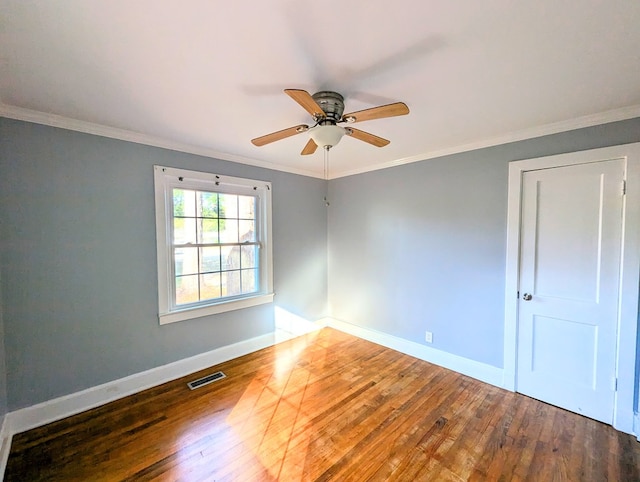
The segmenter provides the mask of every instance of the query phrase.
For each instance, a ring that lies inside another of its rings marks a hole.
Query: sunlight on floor
[[[216,466],[222,467],[217,476],[226,477],[240,471],[244,474],[254,474],[256,479],[266,470],[271,478],[287,480],[301,480],[308,446],[312,432],[308,430],[309,418],[304,409],[304,402],[319,395],[308,389],[309,382],[316,378],[306,367],[322,365],[326,356],[326,350],[315,345],[312,351],[306,349],[314,343],[323,327],[279,307],[274,308],[275,329],[275,343],[271,357],[265,358],[264,367],[257,372],[226,417],[222,412],[210,411],[208,404],[201,407],[203,413],[198,416],[190,415],[198,424],[182,428],[183,432],[176,436],[177,444],[176,456],[180,460],[172,477],[191,479],[209,473],[211,458],[216,459]],[[215,437],[224,437],[224,445],[233,449],[221,450],[213,441]]]
[[[308,389],[309,383],[316,376],[305,367],[313,365],[321,367],[326,356],[326,350],[316,348],[312,351],[304,351],[319,334],[319,326],[276,307],[276,326],[291,338],[293,333],[307,334],[275,346],[274,366],[267,366],[255,376],[226,420],[237,436],[243,440],[243,445],[262,467],[268,471],[271,476],[288,480],[301,480],[309,441],[313,431],[309,429],[310,418],[304,409],[305,402],[316,395]]]

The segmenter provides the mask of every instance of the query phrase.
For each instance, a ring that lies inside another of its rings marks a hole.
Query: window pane
[[[231,251],[234,247],[232,246],[225,246],[220,248],[221,250],[221,270],[223,270],[227,269],[228,263],[228,259],[230,255]]]
[[[220,243],[238,243],[238,220],[226,219],[223,226],[221,220],[220,233]]]
[[[185,190],[181,189],[173,189],[173,216],[185,216],[184,202],[185,194]]]
[[[256,198],[252,196],[238,196],[238,218],[242,219],[255,220],[255,210]]]
[[[239,220],[239,230],[240,242],[253,242],[256,240],[255,231],[255,221]]]
[[[240,246],[233,246],[228,252],[225,263],[223,266],[223,270],[235,270],[240,269]]]
[[[198,275],[192,275],[188,276],[182,276],[176,277],[176,304],[179,305],[199,301],[198,282]]]
[[[201,296],[200,294],[202,300],[218,298],[221,296],[221,277],[220,273],[211,273],[209,274],[205,274],[200,276],[200,286]]]
[[[257,258],[257,252],[258,246],[241,246],[241,263],[240,267],[244,269],[249,268],[256,268],[257,266],[256,262]]]
[[[257,277],[257,270],[252,269],[248,270],[242,270],[241,275],[242,293],[251,293],[257,291],[257,287],[256,283]]]
[[[201,262],[200,271],[202,273],[213,272],[217,272],[221,271],[220,256],[220,247],[207,247],[201,248],[200,255],[200,264]]]
[[[220,210],[220,217],[230,218],[232,219],[238,217],[238,196],[231,194],[219,194]]]
[[[176,276],[184,274],[183,264],[184,262],[184,250],[182,249],[174,249],[174,271]]]
[[[199,217],[214,218],[218,217],[218,193],[206,192],[198,191],[197,196],[198,201],[197,210]]]
[[[174,237],[173,244],[181,244],[196,243],[196,222],[195,218],[174,218]]]
[[[196,195],[195,191],[191,190],[173,188],[174,216],[180,216],[195,217],[196,213]]]
[[[242,293],[241,289],[240,278],[240,271],[229,271],[222,273],[223,287],[223,296],[233,296],[238,295]]]
[[[184,190],[173,189],[173,216],[184,216]]]
[[[218,219],[206,219],[198,218],[198,242],[207,244],[219,242],[218,229]]]
[[[175,275],[177,276],[187,274],[194,274],[198,273],[198,255],[197,248],[176,248],[174,251]]]

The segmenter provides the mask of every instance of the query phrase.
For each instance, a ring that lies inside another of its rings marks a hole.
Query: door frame
[[[626,194],[623,200],[622,251],[616,362],[617,389],[615,394],[613,420],[613,428],[628,433],[634,433],[634,399],[636,375],[636,359],[640,278],[640,143],[623,145],[509,162],[505,294],[504,354],[503,388],[513,391],[517,391],[517,358],[518,302],[517,294],[519,286],[521,203],[524,172],[534,170],[625,158],[626,165],[624,178],[626,182]]]

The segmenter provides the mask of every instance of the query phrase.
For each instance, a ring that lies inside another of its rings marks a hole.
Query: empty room
[[[515,481],[640,481],[640,54],[640,4],[637,0],[400,2],[270,2],[66,0],[44,2],[0,0],[0,472],[6,481],[110,481],[133,480],[228,481]]]

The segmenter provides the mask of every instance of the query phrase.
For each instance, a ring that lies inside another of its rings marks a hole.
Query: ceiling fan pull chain
[[[327,182],[328,180],[328,170],[329,154],[330,146],[324,146],[324,178]],[[330,204],[327,198],[327,196],[324,197],[325,205],[329,207]]]
[[[329,152],[330,146],[324,146],[324,179],[328,181],[328,170],[329,156]]]

